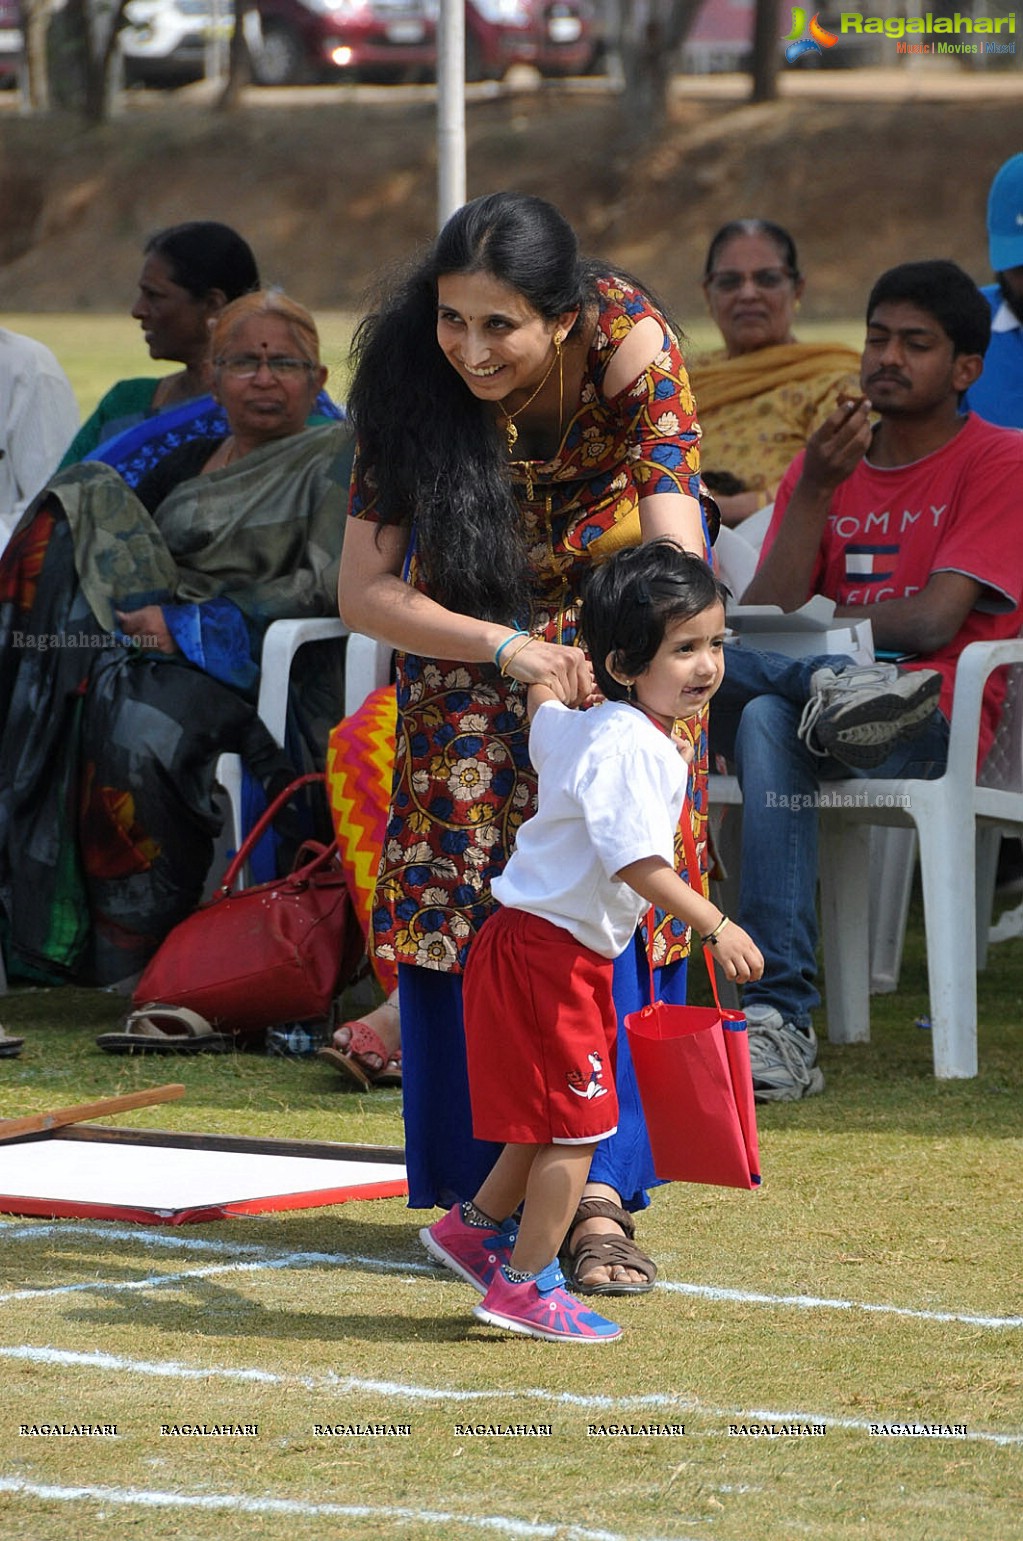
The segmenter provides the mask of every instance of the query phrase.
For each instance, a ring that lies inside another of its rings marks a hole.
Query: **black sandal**
[[[635,1244],[635,1223],[631,1214],[612,1201],[599,1196],[582,1198],[573,1218],[563,1246],[563,1269],[573,1290],[580,1295],[628,1295],[649,1293],[654,1287],[658,1267]],[[642,1273],[645,1277],[642,1283],[610,1280],[595,1284],[582,1283],[578,1275],[588,1273],[595,1267],[610,1267],[623,1266]],[[576,1247],[572,1243],[575,1230],[580,1223],[595,1217],[607,1217],[621,1227],[623,1235],[589,1234],[580,1238]]]

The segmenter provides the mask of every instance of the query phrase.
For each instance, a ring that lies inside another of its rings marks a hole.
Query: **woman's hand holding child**
[[[505,675],[529,686],[545,686],[559,700],[571,708],[582,706],[590,700],[595,687],[594,675],[589,659],[579,648],[549,643],[533,637],[529,642],[516,650],[502,670]]]

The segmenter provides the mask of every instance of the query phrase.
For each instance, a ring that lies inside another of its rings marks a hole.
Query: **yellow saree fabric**
[[[785,470],[811,434],[832,411],[840,392],[859,392],[859,354],[841,345],[792,343],[778,345],[728,359],[722,351],[692,362],[690,372],[702,432],[701,461],[705,472],[731,472],[747,489],[762,492],[765,505],[772,500]]]

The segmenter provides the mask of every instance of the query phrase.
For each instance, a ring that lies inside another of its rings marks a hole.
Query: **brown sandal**
[[[654,1287],[658,1267],[635,1244],[635,1223],[631,1214],[610,1200],[594,1195],[581,1200],[571,1223],[563,1248],[564,1271],[573,1290],[582,1295],[626,1295],[649,1293]],[[622,1266],[645,1274],[644,1282],[609,1281],[595,1284],[581,1282],[579,1275],[589,1273],[592,1268]],[[595,1217],[607,1217],[621,1227],[623,1235],[589,1234],[580,1238],[577,1245],[572,1245],[574,1231],[581,1222]]]
[[[341,1024],[349,1032],[349,1040],[345,1050],[334,1046],[322,1047],[316,1051],[316,1056],[328,1062],[364,1090],[374,1087],[400,1087],[402,1083],[401,1049],[391,1051],[372,1027],[364,1021],[358,1019]]]

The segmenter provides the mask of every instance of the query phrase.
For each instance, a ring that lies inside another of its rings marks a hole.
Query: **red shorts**
[[[612,995],[613,962],[582,946],[567,930],[515,908],[502,908],[489,918],[472,944],[464,978],[464,1016],[474,1135],[481,1140],[519,1144],[588,1143],[609,1137],[617,1128],[618,1104],[613,1075],[617,1021]]]

